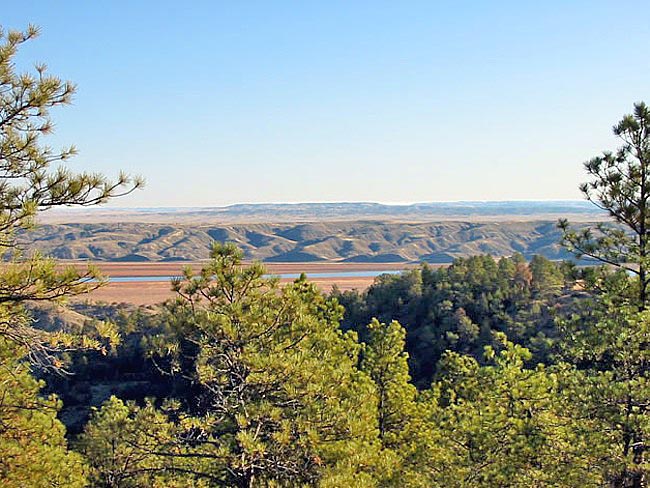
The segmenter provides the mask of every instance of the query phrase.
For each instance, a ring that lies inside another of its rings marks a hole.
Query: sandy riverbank
[[[77,297],[74,300],[86,300],[101,301],[110,303],[123,302],[139,305],[149,305],[161,302],[173,296],[169,282],[165,281],[140,281],[136,282],[121,282],[111,283],[88,294]],[[355,263],[320,262],[316,263],[273,263],[265,264],[270,274],[302,273],[330,273],[364,271],[383,271],[408,269],[417,266],[413,264],[395,263]],[[126,263],[100,262],[96,264],[106,276],[113,277],[140,277],[173,276],[180,275],[184,266],[190,265],[196,272],[201,268],[202,262],[144,263]],[[373,283],[374,277],[347,277],[315,278],[310,280],[324,291],[329,292],[335,283],[341,290],[360,289],[365,289]],[[64,264],[77,266],[83,268],[86,264],[77,262],[69,262]],[[283,279],[284,283],[291,279]]]

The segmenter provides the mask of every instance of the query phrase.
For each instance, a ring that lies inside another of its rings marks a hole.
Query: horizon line
[[[109,204],[99,205],[92,207],[59,207],[50,209],[47,211],[58,210],[64,211],[127,210],[156,209],[225,209],[238,206],[258,206],[281,205],[291,206],[304,205],[378,205],[394,207],[439,204],[509,204],[528,203],[551,204],[563,203],[568,204],[578,204],[593,205],[593,203],[583,199],[509,199],[505,200],[439,200],[408,202],[360,201],[343,201],[339,200],[325,201],[283,201],[261,202],[240,202],[217,205],[161,205],[139,206],[114,206]],[[594,204],[594,209],[598,208]]]

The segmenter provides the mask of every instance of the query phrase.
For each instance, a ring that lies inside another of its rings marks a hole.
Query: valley
[[[89,293],[75,297],[72,301],[81,302],[127,303],[132,305],[145,306],[156,304],[173,297],[170,282],[170,277],[182,275],[183,266],[190,266],[197,273],[203,263],[202,261],[180,263],[176,262],[156,263],[131,263],[99,262],[98,266],[104,275],[109,278],[109,283]],[[309,279],[325,292],[329,292],[335,284],[341,291],[366,289],[374,280],[377,274],[383,272],[393,273],[418,267],[414,264],[384,263],[380,265],[369,263],[351,263],[322,262],[318,263],[269,263],[265,265],[270,275],[279,276],[282,283],[290,282],[301,273],[306,273]],[[84,265],[77,261],[65,261],[60,264],[66,266],[72,265],[82,270]]]

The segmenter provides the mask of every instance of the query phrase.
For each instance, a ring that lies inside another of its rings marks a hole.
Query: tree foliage
[[[400,275],[382,275],[366,292],[348,291],[343,293],[335,290],[333,294],[345,307],[344,327],[357,330],[364,341],[369,336],[360,325],[368,322],[374,317],[383,322],[399,321],[407,331],[406,341],[410,359],[411,374],[418,387],[425,388],[429,386],[436,370],[438,362],[446,350],[469,354],[482,362],[484,345],[495,345],[493,332],[503,332],[512,340],[531,349],[536,361],[551,362],[556,353],[558,333],[554,323],[554,316],[571,308],[571,303],[580,296],[573,288],[581,273],[570,266],[551,262],[541,256],[534,256],[528,264],[520,254],[496,260],[488,255],[457,259],[448,267],[432,268],[426,265]]]
[[[114,182],[99,174],[71,172],[64,164],[75,152],[73,146],[56,152],[41,141],[52,130],[51,109],[70,103],[75,86],[47,73],[46,65],[36,65],[34,72],[17,72],[15,59],[21,46],[37,36],[39,30],[31,26],[24,31],[0,31],[0,258],[4,261],[0,273],[0,408],[0,485],[9,486],[83,486],[85,475],[79,456],[67,451],[63,426],[56,418],[60,403],[55,397],[41,398],[40,391],[43,385],[30,376],[30,365],[59,368],[61,364],[57,353],[74,347],[99,348],[101,342],[86,336],[76,337],[61,330],[49,332],[33,328],[30,317],[24,306],[25,301],[55,300],[88,290],[102,284],[95,267],[81,273],[72,268],[60,270],[53,260],[44,259],[37,254],[24,257],[17,235],[33,227],[38,212],[59,206],[79,205],[84,206],[102,203],[115,196],[128,193],[141,185],[141,181],[121,174]],[[100,334],[115,341],[114,331],[107,323],[97,327]]]
[[[102,203],[113,197],[127,194],[142,185],[142,180],[122,174],[114,181],[99,174],[86,172],[74,173],[63,164],[77,152],[73,146],[56,152],[41,140],[52,131],[53,125],[50,112],[53,108],[69,104],[75,91],[74,85],[48,73],[45,65],[37,65],[33,73],[16,71],[15,59],[21,46],[38,35],[38,29],[31,26],[24,31],[0,30],[0,255],[6,262],[0,271],[0,306],[9,307],[30,300],[54,300],[85,292],[102,284],[101,277],[96,268],[90,267],[82,273],[71,267],[61,271],[55,261],[43,258],[37,254],[24,257],[16,234],[32,227],[38,212],[61,206],[86,206]],[[0,334],[28,349],[32,359],[51,364],[53,347],[49,338],[19,321],[15,324],[7,323],[0,327]]]
[[[50,133],[53,127],[50,112],[52,108],[70,103],[75,90],[74,85],[55,76],[49,75],[44,64],[36,65],[35,73],[21,73],[16,71],[14,59],[21,45],[35,38],[38,34],[38,28],[31,26],[23,32],[12,30],[0,33],[0,232],[9,234],[16,229],[30,227],[38,211],[64,205],[94,205],[105,202],[110,198],[129,193],[142,184],[140,179],[133,179],[122,173],[114,182],[97,173],[74,173],[57,163],[66,161],[76,153],[76,148],[70,147],[55,151],[41,142],[42,137]],[[11,246],[13,242],[5,238],[1,242],[6,246]]]
[[[176,451],[190,449],[193,460],[191,470],[199,477],[224,486],[293,486],[318,482],[325,486],[368,486],[372,479],[369,467],[375,463],[379,448],[376,438],[377,425],[374,414],[376,399],[371,379],[357,368],[360,347],[353,333],[342,333],[337,325],[342,311],[337,302],[328,300],[303,278],[288,286],[279,287],[276,279],[265,277],[262,265],[242,266],[242,252],[231,245],[214,245],[212,261],[196,276],[188,269],[184,280],[174,283],[179,297],[167,307],[168,332],[153,341],[163,354],[158,361],[167,365],[170,373],[187,375],[197,385],[196,396],[178,412],[180,430],[166,442],[160,441],[155,456],[172,457]],[[91,422],[89,436],[96,425]]]
[[[648,388],[648,293],[648,237],[650,184],[648,172],[650,163],[650,110],[645,103],[636,103],[632,114],[626,115],[613,127],[613,132],[623,143],[616,152],[607,152],[586,162],[584,167],[593,179],[580,187],[587,198],[610,215],[614,223],[599,225],[596,229],[572,230],[565,220],[560,222],[565,244],[579,256],[587,256],[607,265],[595,274],[595,279],[584,283],[596,296],[564,323],[566,357],[580,368],[585,378],[576,396],[582,410],[600,422],[600,430],[608,435],[612,463],[609,479],[612,486],[641,488],[647,484],[649,474],[647,464],[650,392]]]
[[[197,463],[193,461],[196,452],[188,447],[162,451],[160,446],[169,446],[179,431],[179,425],[170,420],[165,411],[157,408],[149,401],[141,407],[132,402],[125,402],[113,396],[105,402],[100,410],[96,410],[79,440],[78,447],[90,463],[89,476],[92,485],[113,488],[135,488],[145,486],[164,488],[201,487],[208,486],[208,479],[196,479]]]
[[[21,488],[26,486],[41,487],[85,487],[85,467],[81,456],[67,450],[67,444],[64,438],[65,428],[57,418],[57,413],[61,405],[55,396],[43,397],[39,394],[43,384],[31,377],[29,365],[23,361],[24,352],[14,343],[0,336],[0,484],[4,487],[12,487]]]
[[[486,347],[487,366],[480,366],[476,359],[451,352],[446,353],[441,362],[440,378],[432,392],[434,421],[440,430],[445,456],[440,464],[431,466],[434,479],[442,486],[496,486],[509,487],[552,486],[563,487],[586,486],[603,486],[602,443],[597,442],[597,436],[586,435],[594,429],[579,413],[561,389],[561,376],[572,373],[560,369],[550,370],[540,364],[531,369],[524,367],[531,357],[529,351],[508,341],[500,334],[501,350],[497,351],[490,346]]]
[[[623,144],[614,152],[606,151],[584,163],[585,169],[592,179],[579,187],[586,198],[611,216],[617,225],[602,223],[593,228],[588,227],[581,230],[572,229],[566,220],[561,220],[559,226],[563,232],[563,243],[579,256],[585,256],[615,267],[620,268],[639,277],[636,285],[639,307],[646,308],[648,304],[648,287],[650,280],[648,273],[650,218],[650,108],[642,102],[634,105],[633,113],[624,116],[613,128],[613,132]]]

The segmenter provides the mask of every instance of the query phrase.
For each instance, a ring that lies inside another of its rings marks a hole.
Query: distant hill
[[[466,222],[450,221],[430,223],[412,223],[384,221],[345,221],[280,224],[261,223],[208,225],[140,223],[83,223],[42,225],[23,238],[45,254],[64,259],[86,259],[110,261],[173,261],[206,259],[213,241],[234,242],[244,250],[247,258],[273,262],[308,262],[326,260],[353,262],[418,262],[446,263],[457,257],[488,253],[497,257],[519,252],[527,256],[538,254],[554,259],[569,257],[558,244],[559,236],[555,220],[539,221],[530,220],[505,222]]]
[[[240,204],[222,207],[188,208],[102,208],[53,210],[43,214],[42,221],[48,223],[144,222],[151,223],[195,223],[212,224],[235,223],[288,223],[322,221],[344,221],[373,220],[409,222],[442,221],[453,220],[466,221],[554,220],[560,217],[570,217],[574,220],[596,220],[604,216],[594,205],[584,201],[529,201],[469,202],[445,202],[392,205],[376,203],[309,203],[287,204]]]

